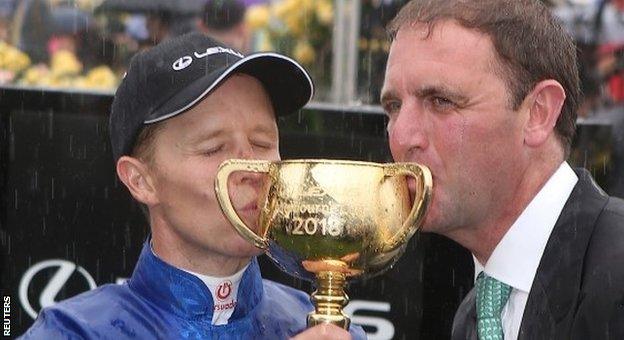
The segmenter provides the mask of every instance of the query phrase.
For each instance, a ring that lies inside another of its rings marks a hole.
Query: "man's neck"
[[[445,235],[468,249],[477,259],[480,263],[485,264],[498,244],[507,232],[548,180],[556,171],[561,163],[560,162],[555,166],[544,166],[538,169],[536,165],[528,168],[523,178],[514,188],[510,188],[511,196],[510,200],[499,204],[500,209],[497,214],[493,212],[492,214],[481,221],[479,225],[468,227],[456,228],[450,231]]]
[[[179,238],[170,236],[171,231],[152,228],[152,248],[155,254],[162,260],[175,267],[188,271],[214,277],[224,277],[232,275],[238,272],[250,262],[251,257],[235,257],[227,256],[206,250],[200,247],[195,247],[183,242]]]

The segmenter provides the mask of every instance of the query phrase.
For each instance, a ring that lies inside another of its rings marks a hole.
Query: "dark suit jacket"
[[[584,170],[576,170],[579,179],[563,209],[548,241],[531,289],[524,312],[518,339],[624,339],[624,200],[607,196],[595,183],[588,172]],[[472,289],[459,307],[453,325],[452,340],[477,339],[476,324],[475,290]]]

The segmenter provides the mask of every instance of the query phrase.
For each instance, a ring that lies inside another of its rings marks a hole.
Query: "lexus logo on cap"
[[[226,299],[230,296],[232,288],[232,284],[230,280],[222,282],[219,286],[218,286],[216,294],[217,298],[222,301]]]
[[[175,61],[172,66],[174,70],[178,71],[183,69],[187,67],[191,64],[193,60],[191,56],[183,56]]]
[[[240,54],[240,53],[228,48],[218,46],[216,47],[208,47],[205,51],[199,52],[194,52],[193,54],[197,60],[199,59],[207,57],[211,55],[223,53],[227,53],[236,56],[240,58],[244,58],[244,55]],[[176,60],[172,65],[172,68],[177,71],[183,70],[191,64],[193,60],[191,56],[186,55]]]
[[[74,286],[78,285],[82,290],[75,289],[75,293],[79,293],[85,290],[95,289],[97,285],[92,276],[83,268],[70,261],[59,259],[53,259],[40,262],[28,269],[24,274],[19,284],[19,299],[25,311],[35,320],[38,313],[33,306],[33,302],[38,302],[39,307],[44,308],[55,304],[60,291],[66,289],[69,285]],[[33,286],[40,287],[40,283],[45,283],[38,296],[34,295],[37,300],[31,301],[29,297],[29,291],[32,292],[31,285],[36,280],[38,284]],[[49,277],[47,280],[43,280]]]

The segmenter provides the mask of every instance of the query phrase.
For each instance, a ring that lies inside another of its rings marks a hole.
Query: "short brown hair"
[[[474,29],[489,36],[496,51],[503,77],[511,94],[511,105],[514,110],[518,109],[526,96],[540,80],[553,79],[559,82],[565,90],[566,99],[556,125],[556,132],[568,157],[574,136],[577,111],[581,98],[575,46],[570,36],[554,18],[547,7],[538,0],[413,0],[406,4],[388,26],[389,37],[394,40],[399,29],[406,25],[421,23],[427,25],[430,33],[436,23],[445,20],[454,20],[467,29]]]
[[[151,163],[153,161],[154,147],[154,143],[157,132],[160,130],[163,124],[159,123],[154,123],[146,126],[140,131],[138,137],[137,135],[136,141],[131,154],[132,156],[141,160],[145,162]]]
[[[150,165],[153,164],[154,149],[155,139],[158,132],[164,124],[160,123],[154,123],[146,126],[142,129],[137,137],[131,156],[140,160]],[[149,224],[150,220],[149,208],[141,202],[136,201]]]

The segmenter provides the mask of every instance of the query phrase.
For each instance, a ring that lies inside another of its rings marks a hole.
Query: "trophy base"
[[[311,296],[311,300],[316,310],[308,314],[307,321],[308,328],[321,324],[326,324],[331,323],[344,329],[348,329],[350,324],[350,319],[342,312],[342,308],[348,303],[348,297],[344,291],[345,281],[345,275],[339,272],[325,271],[320,271],[316,276],[317,290]]]
[[[342,328],[348,331],[350,324],[350,319],[345,315],[329,315],[317,314],[313,312],[313,313],[308,314],[307,319],[307,327],[309,328],[317,325],[324,324],[332,324]]]

